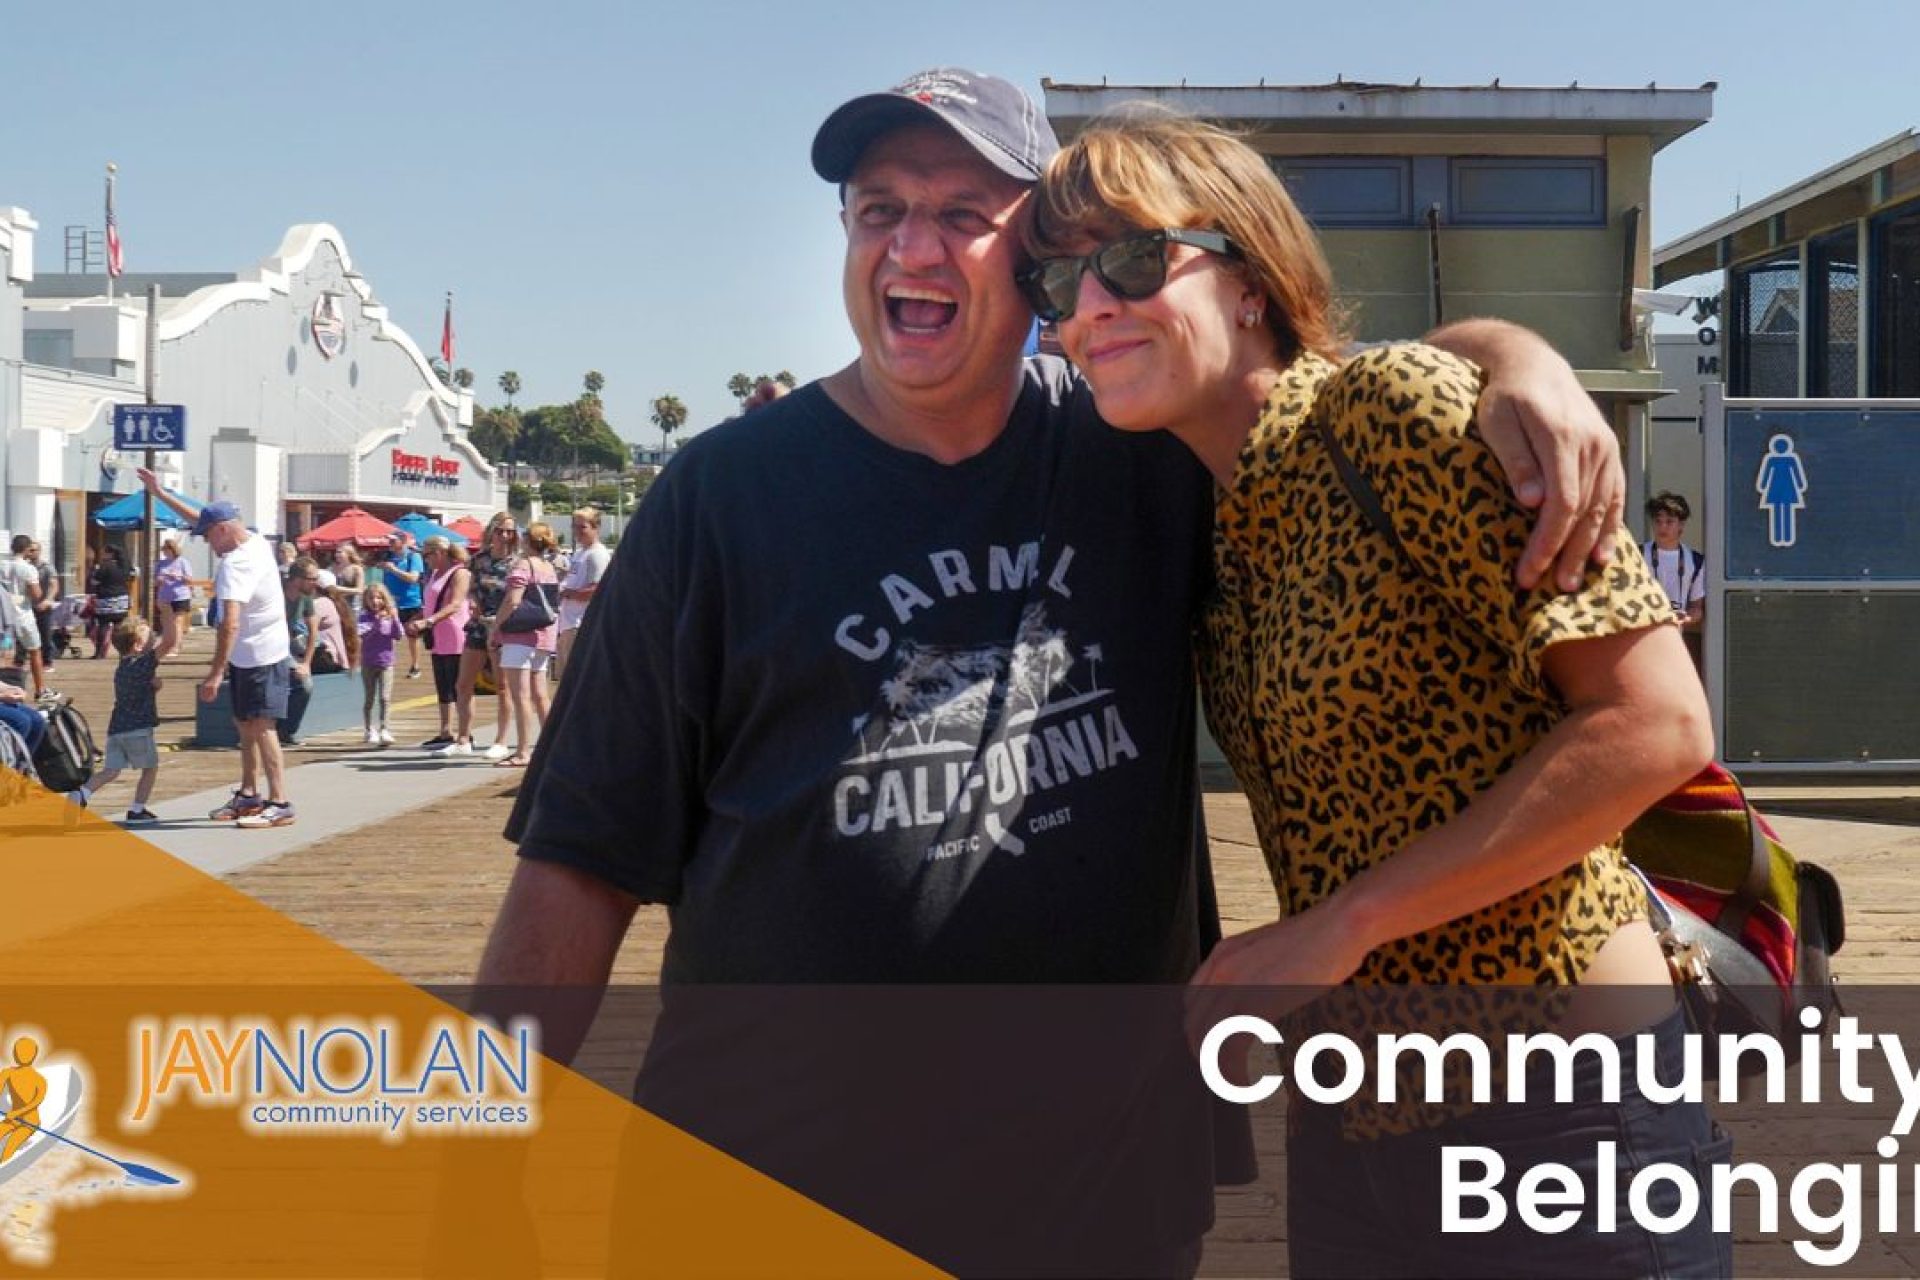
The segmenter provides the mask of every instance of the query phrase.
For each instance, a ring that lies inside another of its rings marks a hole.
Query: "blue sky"
[[[840,101],[938,63],[996,71],[1037,93],[1040,79],[1126,83],[1321,83],[1335,78],[1449,83],[1718,86],[1713,121],[1657,158],[1652,216],[1656,244],[1680,235],[1846,156],[1920,122],[1912,87],[1920,5],[1858,0],[1559,4],[1502,0],[1152,4],[730,2],[665,5],[549,0],[288,4],[187,1],[165,5],[9,6],[0,53],[9,104],[0,121],[0,203],[24,207],[40,221],[39,270],[61,270],[61,227],[99,221],[104,162],[120,164],[119,212],[130,270],[235,270],[257,263],[298,222],[333,222],[378,296],[429,351],[437,346],[443,293],[454,290],[460,363],[475,370],[483,402],[496,402],[499,371],[519,371],[526,405],[573,397],[590,367],[606,374],[608,417],[627,438],[652,440],[647,401],[666,391],[682,396],[697,428],[731,413],[727,375],[789,369],[806,379],[832,371],[855,353],[839,302],[837,201],[806,163],[813,128]]]

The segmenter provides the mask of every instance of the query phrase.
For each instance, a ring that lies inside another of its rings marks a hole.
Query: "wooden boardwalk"
[[[518,774],[476,766],[436,777],[446,788],[404,819],[354,831],[231,876],[229,883],[417,985],[458,985],[470,979],[513,864],[513,851],[500,835],[517,788]],[[1835,966],[1846,983],[1903,983],[1920,979],[1920,787],[1847,785],[1810,788],[1761,788],[1756,793],[1792,848],[1836,872],[1849,905],[1849,940]],[[1270,1160],[1260,1183],[1222,1192],[1204,1275],[1274,1275],[1284,1266],[1284,1220],[1279,1169]],[[1225,925],[1232,933],[1273,919],[1275,904],[1243,797],[1217,779],[1205,802]],[[192,684],[205,667],[205,631],[165,669],[162,742],[190,735]],[[237,768],[233,752],[180,750],[164,756],[158,802],[218,784]],[[665,926],[664,909],[643,907],[616,965],[615,983],[642,985],[657,981]],[[602,1027],[578,1067],[613,1090],[627,1090],[636,1059],[636,1045],[623,1027]],[[51,682],[73,694],[101,734],[107,719],[112,662],[64,662]],[[1786,1273],[1795,1269],[1786,1246],[1747,1244],[1740,1255],[1741,1274]],[[363,747],[356,732],[317,739],[290,754],[290,764]],[[395,728],[402,743],[418,742],[432,732],[433,708],[415,705],[400,713]],[[1883,1274],[1920,1274],[1920,1258],[1887,1251],[1868,1270]],[[117,817],[129,791],[124,781],[99,800],[102,812]],[[296,773],[290,783],[298,805],[327,804],[332,798],[303,793]],[[431,695],[425,680],[396,684],[401,698]],[[1261,1136],[1262,1149],[1278,1149],[1271,1118]],[[490,723],[477,736],[491,740]]]

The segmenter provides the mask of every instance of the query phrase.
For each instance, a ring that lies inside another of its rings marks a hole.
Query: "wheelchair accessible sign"
[[[123,405],[115,405],[113,416],[114,449],[122,450],[185,451],[187,415],[185,405]]]

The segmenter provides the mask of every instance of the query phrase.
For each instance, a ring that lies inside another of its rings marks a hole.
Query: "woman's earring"
[[[1259,323],[1259,312],[1250,309],[1242,313],[1239,319],[1242,327],[1251,329]]]

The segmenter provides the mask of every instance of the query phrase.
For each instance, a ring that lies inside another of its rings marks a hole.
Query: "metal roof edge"
[[[1709,247],[1724,238],[1783,213],[1797,205],[1855,181],[1920,150],[1920,131],[1910,128],[1699,229],[1654,249],[1651,261],[1655,267]]]

